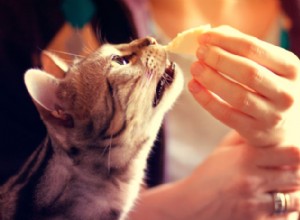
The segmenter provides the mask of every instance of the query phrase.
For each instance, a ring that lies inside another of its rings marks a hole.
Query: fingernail
[[[198,58],[199,59],[203,59],[205,56],[208,49],[208,47],[206,45],[200,44],[198,48],[196,53]]]
[[[190,92],[195,93],[197,93],[201,91],[201,87],[199,83],[198,84],[195,80],[191,80],[188,85],[188,87],[190,91]]]

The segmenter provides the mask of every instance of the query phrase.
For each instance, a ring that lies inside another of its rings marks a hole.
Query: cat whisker
[[[153,74],[151,74],[147,81],[146,87],[147,86],[148,88],[153,78]]]
[[[107,153],[107,150],[109,150],[108,147],[109,149],[109,145],[105,147],[104,148],[101,155],[102,157],[106,155],[105,154]]]
[[[101,219],[104,215],[111,219],[125,218],[137,197],[144,178],[144,168],[147,164],[147,157],[151,151],[151,147],[162,123],[162,116],[179,95],[180,85],[175,83],[165,95],[166,97],[162,100],[166,84],[173,82],[169,77],[175,76],[173,64],[168,65],[164,72],[158,72],[166,63],[160,58],[165,55],[163,50],[156,50],[144,46],[149,44],[149,40],[138,40],[131,44],[122,44],[116,48],[112,45],[98,51],[90,56],[82,56],[84,47],[87,51],[97,47],[98,41],[91,38],[85,47],[83,41],[75,48],[78,54],[55,50],[49,51],[61,57],[49,56],[47,70],[56,70],[60,61],[74,59],[66,64],[71,64],[68,70],[68,76],[62,80],[56,80],[44,70],[29,69],[25,74],[25,84],[30,95],[35,102],[48,109],[65,109],[68,117],[63,120],[54,120],[44,108],[37,108],[46,126],[48,133],[47,137],[32,154],[17,175],[8,180],[4,187],[0,186],[0,215],[11,219],[16,216],[20,216],[24,219],[28,219],[33,216],[39,216],[43,219],[62,219],[67,216],[71,216],[75,219]],[[137,61],[134,67],[129,63],[120,63],[121,67],[112,67],[111,59],[106,59],[110,54],[114,54],[116,50],[137,52],[137,59],[143,60],[149,60],[147,66],[142,62]],[[77,29],[75,36],[79,41],[80,36]],[[154,109],[160,101],[165,103]],[[79,62],[83,57],[86,62]],[[149,53],[141,51],[149,49]],[[24,205],[19,203],[24,200]],[[55,140],[55,144],[50,140]]]
[[[86,42],[83,43],[85,43],[83,47],[82,52],[86,54],[90,54],[94,52],[95,52],[95,51],[100,45],[99,40],[98,42],[98,38],[97,38],[95,43],[94,41],[94,43],[90,40]]]
[[[152,71],[150,70],[146,72],[147,78],[146,85],[144,86],[149,87],[150,84],[153,78],[153,74],[154,75]]]
[[[148,82],[148,74],[146,71],[145,75],[146,73],[146,77],[144,78],[143,79],[139,86],[138,90],[141,91],[147,86]]]
[[[165,81],[166,85],[170,85],[173,80],[173,78],[172,77],[168,75],[164,75],[163,78]]]
[[[158,76],[158,74],[155,74],[155,82],[158,82],[160,80],[161,76]],[[153,75],[154,75],[154,74],[153,73]]]
[[[90,54],[94,52],[94,51],[90,46],[86,46],[86,44],[83,48],[83,52],[86,54]]]
[[[85,57],[82,55],[71,53],[63,51],[56,50],[50,49],[52,50],[48,50],[51,52],[61,54],[68,55],[70,56],[83,58]]]

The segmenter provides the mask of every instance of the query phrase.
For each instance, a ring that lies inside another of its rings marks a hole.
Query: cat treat
[[[197,40],[198,36],[202,34],[211,28],[211,26],[209,25],[204,25],[198,27],[189,29],[180,33],[170,42],[165,46],[167,51],[174,53],[195,55],[194,54],[198,44]]]

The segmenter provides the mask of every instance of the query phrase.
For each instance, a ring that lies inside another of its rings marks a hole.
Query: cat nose
[[[155,40],[153,37],[147,37],[145,38],[146,44],[146,46],[155,45],[157,44],[156,38]]]
[[[150,37],[146,37],[146,38],[141,39],[141,41],[139,45],[139,47],[146,47],[152,45],[156,45],[157,43],[157,42],[154,38]]]

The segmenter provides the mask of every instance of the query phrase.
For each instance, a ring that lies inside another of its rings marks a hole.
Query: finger
[[[243,208],[249,211],[249,214],[254,213],[259,214],[260,217],[254,216],[249,216],[249,219],[254,219],[275,220],[282,220],[293,219],[292,216],[295,216],[295,212],[297,212],[300,210],[299,201],[299,196],[300,198],[299,192],[292,192],[286,193],[288,202],[284,201],[285,205],[283,206],[286,208],[283,213],[279,214],[275,214],[275,203],[273,194],[269,192],[266,192],[261,194],[259,193],[253,197],[253,196],[240,202],[242,203],[242,208]]]
[[[298,189],[299,191],[300,187],[300,173],[299,169],[269,169],[267,170],[260,170],[259,174],[264,177],[263,188],[267,191],[277,191],[279,190],[283,191],[287,191],[293,189],[293,190]]]
[[[199,42],[203,44],[210,44],[215,45],[237,55],[243,56],[252,60],[264,66],[279,75],[287,78],[294,79],[297,75],[299,68],[294,64],[300,62],[297,56],[281,48],[267,43],[251,36],[242,33],[230,27],[226,26],[221,26],[223,27],[215,28],[203,34],[199,38]]]
[[[222,100],[214,94],[206,89],[199,83],[194,79],[189,82],[188,87],[190,91],[198,103],[205,109],[213,116],[220,121],[230,127],[238,131],[251,145],[259,147],[262,146],[268,146],[276,144],[280,138],[280,136],[276,137],[273,135],[267,135],[268,130],[261,131],[256,129],[262,129],[262,126],[265,126],[264,123],[260,123],[254,118],[242,112],[237,110]]]
[[[266,68],[247,58],[236,55],[228,52],[221,48],[214,46],[204,45],[206,46],[200,45],[197,51],[197,57],[201,60],[207,65],[227,76],[237,82],[240,83],[270,100],[280,109],[289,107],[292,101],[292,97],[290,93],[286,88],[288,88],[289,81],[275,74]]]
[[[289,197],[288,205],[287,210],[287,212],[300,211],[300,192],[298,191],[294,192],[290,192],[288,193]]]
[[[202,85],[208,90],[215,94],[223,100],[239,111],[256,119],[260,121],[274,124],[278,118],[278,116],[275,117],[275,111],[269,101],[255,93],[247,89],[243,86],[237,83],[230,80],[217,72],[213,69],[199,62],[197,62],[192,65],[191,70],[195,80],[199,82]]]
[[[299,220],[299,215],[300,217],[299,212],[295,211],[293,212],[288,213],[286,217],[287,217],[286,220]],[[276,220],[278,219],[273,219]]]
[[[191,80],[188,85],[190,91],[198,103],[211,114],[217,119],[230,127],[235,129],[239,131],[243,135],[242,133],[246,134],[248,130],[252,127],[255,122],[253,118],[241,112],[234,109],[226,103],[221,100],[216,96],[206,89],[200,84],[195,80]]]
[[[258,148],[254,149],[255,151],[255,158],[256,158],[254,162],[258,167],[267,168],[281,167],[285,166],[292,167],[299,167],[300,165],[300,149],[297,147],[292,147],[276,147]]]
[[[260,197],[261,205],[259,206],[263,209],[261,209],[265,214],[267,219],[277,220],[298,219],[293,217],[297,216],[296,217],[300,216],[295,212],[299,212],[300,208],[299,202],[300,198],[300,194],[297,190],[293,192],[285,192],[284,195],[282,203],[284,207],[284,209],[283,213],[276,213],[275,201],[273,193],[267,193]]]

